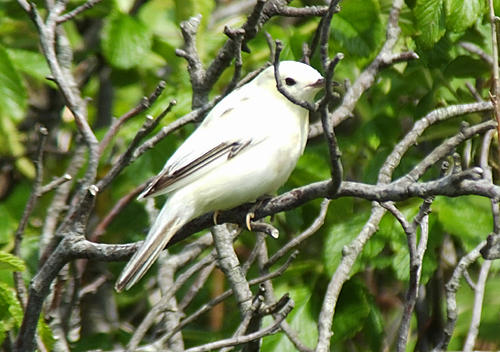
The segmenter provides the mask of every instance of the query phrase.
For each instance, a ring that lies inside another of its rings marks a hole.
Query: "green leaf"
[[[445,77],[457,77],[472,78],[487,77],[490,73],[490,66],[483,60],[473,58],[469,56],[457,56],[453,61],[449,63],[444,72]]]
[[[333,321],[332,330],[334,334],[332,338],[332,342],[344,341],[352,337],[363,328],[364,322],[370,313],[370,306],[368,300],[368,293],[363,283],[355,279],[351,279],[343,285],[336,307],[335,315]]]
[[[346,50],[349,54],[363,57],[367,57],[376,51],[384,38],[383,33],[384,33],[380,15],[380,8],[378,2],[371,0],[351,0],[353,1],[343,2],[341,11],[334,16],[331,27],[332,33],[332,38],[342,46],[342,50]]]
[[[148,28],[142,22],[135,18],[124,14],[118,13],[111,17],[104,27],[103,32],[103,37],[101,43],[104,55],[111,65],[120,69],[130,69],[134,67],[140,66],[144,59],[148,56],[152,43],[152,35]]]
[[[49,351],[53,351],[56,340],[49,326],[44,320],[41,316],[40,318],[37,325],[38,329],[38,333],[42,341],[45,346]]]
[[[33,165],[28,158],[20,155],[25,154],[25,147],[21,140],[21,136],[14,123],[8,114],[4,114],[0,105],[0,142],[0,154],[6,155],[14,158],[17,169],[27,177],[32,179],[35,175],[35,170]],[[0,86],[0,92],[2,89]],[[0,100],[2,100],[1,96]]]
[[[298,334],[299,339],[305,344],[312,348],[317,342],[317,322],[312,313],[311,303],[314,301],[314,290],[310,287],[306,285],[299,285],[291,287],[281,287],[277,289],[276,294],[280,298],[286,291],[295,302],[295,307],[287,318],[287,321],[290,325]],[[282,334],[275,334],[263,340],[262,351],[297,351],[286,335]],[[272,319],[265,319],[265,326],[272,323]]]
[[[475,196],[466,196],[458,198],[437,197],[432,206],[433,211],[437,214],[438,220],[445,231],[459,239],[463,245],[466,251],[470,251],[486,238],[493,228],[493,223],[491,213],[491,202],[486,198]]]
[[[2,219],[0,222],[0,244],[8,243],[12,239],[14,231],[17,229],[18,224],[18,220],[13,215],[13,210],[7,205],[4,203],[0,205],[0,219]]]
[[[380,351],[384,349],[382,348],[384,341],[384,320],[382,315],[377,304],[371,300],[369,301],[370,307],[370,312],[365,322],[365,327],[366,331],[367,341],[369,343],[371,351]]]
[[[328,152],[325,143],[314,144],[310,143],[307,148],[305,153],[300,158],[294,171],[288,181],[293,187],[297,187],[309,183],[321,181],[330,178],[330,169],[328,157]]]
[[[168,51],[178,60],[181,58],[175,56],[175,48],[182,46],[183,42],[181,33],[179,30],[179,22],[176,21],[176,13],[175,9],[169,1],[148,1],[143,4],[138,14],[139,19],[142,19],[143,23],[147,23],[148,28],[153,32],[155,36],[154,40],[166,43],[169,45]],[[172,64],[170,60],[166,57],[170,64]]]
[[[344,222],[334,226],[328,234],[325,243],[324,255],[325,267],[329,276],[332,276],[339,264],[342,257],[342,253],[343,247],[350,244],[355,237],[359,234],[369,217],[369,214],[359,214]]]
[[[494,13],[498,15],[500,12],[500,0],[493,0],[494,8]]]
[[[42,81],[47,82],[46,77],[51,75],[51,72],[45,59],[40,53],[25,50],[15,49],[8,49],[7,52],[13,63],[19,71],[32,77]]]
[[[482,16],[484,12],[484,4],[487,3],[483,1],[465,0],[446,0],[446,25],[449,30],[456,33],[464,31],[475,24]]]
[[[5,336],[5,333],[13,329],[14,327],[19,328],[21,324],[23,316],[23,312],[21,308],[20,304],[13,289],[9,287],[4,283],[0,282],[0,344],[2,343]]]
[[[407,245],[402,245],[397,241],[396,244],[392,246],[393,251],[394,250],[392,265],[395,275],[398,280],[408,282],[409,278],[409,251]]]
[[[416,18],[420,35],[418,38],[421,45],[426,48],[430,48],[434,44],[440,40],[446,32],[445,23],[445,15],[444,10],[445,0],[417,0],[416,6],[413,10]]]
[[[24,116],[27,103],[27,94],[20,75],[12,63],[4,47],[0,46],[0,119],[12,119],[15,121],[20,121]]]
[[[203,15],[202,16],[202,20],[201,27],[206,27],[210,20],[210,16],[214,7],[215,3],[214,1],[185,0],[174,0],[175,4],[176,16],[176,22],[179,23],[199,14]]]
[[[26,267],[23,261],[17,257],[13,255],[3,251],[0,251],[0,270],[19,271],[23,271],[27,268]]]

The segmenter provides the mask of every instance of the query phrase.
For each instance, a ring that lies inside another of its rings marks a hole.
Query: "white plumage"
[[[131,287],[143,276],[175,233],[191,220],[207,212],[230,209],[276,191],[287,180],[304,150],[308,133],[308,110],[292,103],[277,90],[273,65],[263,71],[252,81],[231,93],[216,105],[196,131],[184,142],[168,161],[163,170],[138,198],[140,199],[167,193],[168,198],[142,245],[126,265],[115,286],[118,292]],[[313,68],[300,62],[285,61],[280,64],[280,79],[294,97],[312,102],[316,94],[324,85],[323,77]]]

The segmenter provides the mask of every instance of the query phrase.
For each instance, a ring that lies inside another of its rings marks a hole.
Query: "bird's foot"
[[[251,218],[252,220],[255,216],[254,212],[252,211],[251,211],[247,213],[246,218],[246,223],[245,221],[248,230],[251,231],[252,231],[251,226]]]
[[[267,201],[273,197],[270,195],[263,195],[257,199],[256,203],[252,205],[252,206],[249,210],[246,216],[246,223],[245,221],[246,226],[249,231],[252,231],[251,226],[251,220],[255,217],[255,213],[254,213],[257,209],[261,207],[264,202]]]
[[[214,211],[213,215],[213,219],[214,225],[217,225],[217,218],[220,213],[220,211],[218,210],[216,211]]]

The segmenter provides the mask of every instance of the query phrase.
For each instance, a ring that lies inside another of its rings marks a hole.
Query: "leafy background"
[[[103,2],[63,25],[74,51],[73,70],[82,82],[83,95],[89,98],[89,118],[98,138],[102,138],[113,117],[121,116],[154,90],[160,79],[167,82],[166,91],[147,113],[156,116],[175,98],[178,102],[173,112],[162,122],[165,126],[191,110],[191,88],[185,60],[175,55],[175,49],[184,45],[178,25],[191,16],[203,14],[198,37],[198,53],[205,64],[210,62],[226,39],[221,30],[226,24],[236,28],[244,22],[254,4],[232,11],[239,1],[149,0],[136,7],[139,2],[117,0]],[[397,44],[399,50],[414,50],[419,60],[399,64],[382,71],[374,85],[359,100],[352,118],[337,128],[345,179],[375,183],[381,165],[394,146],[417,120],[436,108],[476,101],[464,84],[471,83],[486,100],[491,82],[490,66],[480,57],[464,49],[459,43],[468,41],[491,55],[490,32],[486,2],[466,0],[407,0],[399,22],[403,32]],[[44,166],[45,183],[64,172],[76,146],[76,128],[53,84],[45,78],[51,74],[39,48],[38,33],[17,2],[2,0],[0,5],[0,341],[14,337],[24,314],[13,290],[12,271],[21,270],[27,285],[39,266],[38,239],[52,195],[44,196],[30,219],[23,242],[21,259],[11,255],[15,233],[32,188],[36,142],[35,126],[39,123],[49,127],[50,141]],[[387,213],[377,233],[366,246],[340,296],[333,326],[332,350],[382,351],[392,349],[409,277],[407,240],[398,222]],[[306,345],[313,347],[317,341],[316,322],[326,284],[340,261],[342,248],[357,235],[369,216],[371,202],[347,198],[333,201],[324,225],[318,233],[300,246],[300,255],[287,272],[275,282],[277,294],[289,292],[297,306],[288,319]],[[421,302],[430,328],[444,319],[443,284],[459,258],[483,241],[493,228],[489,199],[470,196],[453,199],[439,197],[433,204],[430,219],[430,238],[424,262],[422,285],[437,299]],[[391,0],[343,0],[341,13],[335,15],[331,27],[330,56],[342,51],[346,56],[336,68],[336,82],[354,81],[377,54],[385,40],[385,29],[391,4]],[[71,350],[110,349],[127,342],[133,329],[156,299],[145,287],[157,273],[156,266],[141,283],[128,292],[110,297],[111,306],[104,311],[84,297],[79,301],[80,320],[71,327]],[[118,200],[159,171],[167,158],[195,127],[188,126],[170,136],[127,168],[98,199],[89,227],[104,217]],[[281,59],[300,60],[302,43],[310,40],[319,22],[318,18],[296,19],[274,18],[263,28],[274,38],[282,40],[286,46]],[[234,301],[224,302],[222,318],[208,314],[182,332],[187,347],[229,336],[240,319]],[[322,137],[309,141],[306,152],[288,182],[280,192],[329,178],[328,150]],[[498,329],[500,310],[498,264],[494,262],[488,282],[477,348],[500,349]],[[475,114],[436,125],[423,134],[419,146],[412,148],[396,171],[396,176],[404,174],[441,142],[459,131],[462,121],[476,123],[487,117]],[[104,243],[125,243],[142,239],[149,222],[142,203],[132,202],[98,240]],[[319,213],[319,201],[313,201],[300,208],[276,216],[274,222],[280,231],[280,239],[267,243],[272,253],[308,226]],[[469,326],[474,294],[464,280],[457,295],[461,313],[449,349],[461,350]],[[102,159],[99,171],[102,177],[131,141],[144,119],[145,113],[126,124]],[[269,47],[262,31],[249,44],[251,54],[243,54],[244,72],[256,69],[269,59]],[[263,339],[262,351],[293,351],[291,343],[281,333]],[[226,284],[221,277],[214,274],[195,300],[194,306],[199,306]],[[88,263],[81,279],[82,287],[91,270],[105,271],[112,283],[124,265]],[[241,258],[245,258],[255,242],[254,234],[246,233],[235,245]],[[411,200],[398,205],[405,215],[415,215],[421,202]],[[52,347],[54,340],[50,328],[41,320],[39,331],[45,343]],[[228,69],[211,94],[220,94],[230,80],[232,71]],[[417,324],[413,320],[408,351],[417,345]],[[471,140],[472,164],[480,146],[478,140]],[[292,6],[321,4],[310,1],[292,1]],[[469,276],[477,280],[479,265],[473,265]],[[431,169],[425,179],[435,178],[440,170]],[[70,9],[83,2],[71,0]],[[495,1],[496,13],[500,13],[500,1]],[[315,57],[311,65],[319,67],[319,58]],[[44,2],[34,1],[43,12]],[[342,84],[337,92],[345,93]],[[170,250],[177,252],[180,244]]]

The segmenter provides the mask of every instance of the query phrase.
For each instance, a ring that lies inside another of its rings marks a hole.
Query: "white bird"
[[[248,202],[256,201],[259,197],[276,192],[287,180],[304,150],[308,134],[308,111],[290,101],[277,90],[273,65],[259,74],[255,79],[231,93],[216,105],[198,128],[179,148],[167,162],[160,173],[137,199],[166,194],[168,198],[142,245],[129,261],[114,287],[118,292],[131,287],[146,273],[169,241],[186,223],[210,211],[227,210]],[[324,78],[313,68],[300,62],[287,61],[280,63],[280,80],[292,96],[310,102],[324,85]]]

